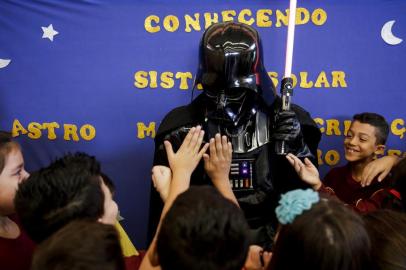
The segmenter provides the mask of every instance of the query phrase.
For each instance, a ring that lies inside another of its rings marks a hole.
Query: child
[[[389,132],[389,126],[383,117],[374,113],[362,113],[354,115],[351,125],[344,141],[344,145],[345,157],[348,162],[345,166],[332,169],[325,177],[323,183],[320,181],[318,171],[307,159],[303,162],[293,155],[289,154],[287,158],[294,167],[303,181],[311,185],[314,189],[334,194],[341,200],[362,212],[379,208],[375,202],[368,203],[368,201],[374,193],[389,186],[391,182],[389,178],[379,180],[375,179],[369,186],[363,185],[362,176],[367,165],[374,161],[378,154],[382,154],[385,147],[385,143]]]
[[[65,226],[50,237],[38,246],[34,255],[31,270],[90,270],[94,269],[103,270],[120,270],[124,269],[124,263],[117,230],[113,226],[91,221],[80,220],[76,220]]]
[[[370,243],[368,235],[364,227],[363,221],[359,215],[338,201],[320,198],[319,194],[311,189],[303,190],[298,189],[288,192],[282,195],[279,205],[276,209],[276,215],[281,225],[274,248],[272,257],[268,269],[273,270],[303,269],[322,270],[354,270],[371,269],[370,258]]]
[[[226,136],[217,135],[209,141],[210,154],[203,154],[205,169],[213,184],[224,198],[220,197],[216,189],[196,187],[183,193],[177,198],[162,222],[161,228],[158,235],[157,256],[162,269],[211,269],[240,269],[244,264],[246,269],[262,269],[260,259],[262,248],[257,246],[250,246],[248,251],[248,228],[241,211],[238,208],[238,203],[229,184],[229,173],[231,164],[232,148]],[[154,166],[152,178],[154,185],[167,206],[168,196],[172,182],[170,169],[164,166]],[[171,162],[173,171],[177,170],[176,163],[172,162],[173,153],[170,144],[166,143],[168,158]],[[263,258],[265,262],[269,262],[270,254],[265,251]],[[178,162],[182,162],[181,152],[178,150],[179,156]],[[188,177],[185,181],[191,181]],[[186,140],[183,144],[188,144]],[[225,230],[226,225],[229,229]]]
[[[27,179],[29,175],[24,168],[24,161],[20,146],[15,142],[11,140],[11,134],[6,132],[0,131],[0,269],[26,270],[30,269],[31,259],[34,247],[33,243],[21,228],[18,220],[15,214],[15,209],[13,201],[19,183]]]
[[[381,270],[397,270],[406,269],[406,214],[385,209],[386,210],[379,210],[363,215],[365,226],[371,240],[372,247],[371,252],[371,257],[375,266],[374,269]]]
[[[47,167],[40,170],[32,174],[29,179],[20,185],[15,200],[17,212],[21,218],[22,223],[27,232],[33,240],[39,243],[43,241],[65,225],[74,220],[81,219],[87,219],[100,222],[105,224],[116,225],[117,223],[118,208],[116,203],[113,199],[111,190],[112,184],[104,174],[102,174],[99,162],[95,158],[84,153],[78,153],[74,154],[69,154],[57,160]],[[137,253],[133,249],[132,256],[125,256],[125,261],[127,269],[136,269],[139,264]],[[121,236],[125,238],[125,233],[121,232]]]

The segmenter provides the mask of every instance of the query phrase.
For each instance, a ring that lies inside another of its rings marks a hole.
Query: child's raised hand
[[[169,193],[171,180],[172,178],[172,174],[170,168],[166,166],[157,165],[152,168],[152,180],[154,188],[155,188],[160,195],[161,199],[165,202],[167,198]]]
[[[203,155],[206,151],[209,146],[208,142],[201,148],[203,140],[204,132],[199,125],[190,129],[178,151],[174,153],[171,143],[169,141],[165,141],[164,143],[168,158],[169,164],[173,174],[177,173],[184,174],[190,176],[198,164]]]
[[[217,186],[220,184],[225,184],[229,185],[229,174],[231,165],[232,155],[232,145],[228,141],[226,136],[222,136],[216,133],[215,138],[210,139],[210,155],[207,154],[203,154],[204,161],[205,165],[205,169],[208,175],[211,179],[214,185]]]
[[[307,158],[304,159],[304,163],[297,157],[293,154],[289,153],[286,157],[291,165],[292,165],[299,176],[305,183],[307,183],[312,186],[313,190],[319,190],[322,184],[320,179],[318,170],[311,161]]]

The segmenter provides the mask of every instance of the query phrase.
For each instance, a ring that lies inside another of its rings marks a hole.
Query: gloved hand
[[[290,110],[288,111],[279,111],[275,113],[273,128],[272,139],[275,141],[285,141],[285,147],[288,153],[292,153],[299,157],[313,157],[309,149],[305,143],[302,135],[300,123],[294,111]]]

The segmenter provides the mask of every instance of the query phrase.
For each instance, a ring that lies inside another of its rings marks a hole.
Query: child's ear
[[[385,146],[385,145],[380,144],[376,146],[375,155],[382,155],[384,154]]]

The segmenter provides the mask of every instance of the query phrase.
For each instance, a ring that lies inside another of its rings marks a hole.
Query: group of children
[[[0,132],[0,269],[8,269],[107,269],[244,269],[269,269],[273,270],[303,268],[308,269],[406,269],[406,218],[404,200],[406,159],[390,156],[375,159],[378,154],[382,154],[389,130],[388,125],[382,116],[371,113],[356,114],[344,141],[345,155],[348,162],[346,166],[332,169],[322,182],[316,167],[308,160],[302,160],[290,154],[286,157],[303,181],[309,184],[309,190],[293,190],[283,194],[275,211],[280,225],[272,251],[266,250],[252,242],[249,227],[229,184],[229,177],[232,155],[232,147],[226,136],[218,134],[207,143],[203,143],[204,132],[199,126],[191,129],[178,150],[174,152],[170,143],[166,141],[165,148],[168,156],[169,166],[155,166],[152,170],[152,180],[164,203],[160,221],[154,239],[144,254],[139,254],[135,251],[129,256],[123,256],[122,232],[116,220],[118,208],[113,199],[114,186],[107,176],[102,173],[100,165],[95,158],[83,153],[69,154],[57,160],[47,167],[29,175],[25,170],[21,149],[8,133]],[[190,187],[190,176],[202,158],[213,186]]]

